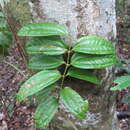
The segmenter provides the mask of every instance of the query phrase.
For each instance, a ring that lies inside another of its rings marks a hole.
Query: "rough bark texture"
[[[75,40],[80,37],[84,35],[94,34],[100,36],[101,36],[114,42],[116,38],[116,21],[115,4],[115,0],[28,0],[28,2],[28,3],[32,17],[30,20],[32,22],[47,22],[49,21],[59,23],[66,26],[71,33],[72,35],[72,39],[70,40]],[[109,109],[109,116],[106,116],[106,119],[101,123],[97,124],[97,127],[91,126],[81,129],[82,130],[118,130],[117,124],[116,122],[115,115],[113,111],[115,110],[115,106],[113,102],[114,98],[113,97],[115,96],[109,94],[108,89],[111,84],[111,80],[113,77],[112,70],[113,72],[112,68],[110,68],[105,71],[100,71],[99,74],[103,75],[104,87],[102,87],[101,85],[103,91],[101,91],[99,96],[100,96],[105,99],[103,99],[97,103],[102,107],[102,114],[106,113],[106,109]],[[26,3],[27,1],[27,0],[22,0]],[[20,16],[19,20],[22,19]],[[12,1],[16,1],[18,0],[14,0]],[[104,90],[103,88],[105,88],[105,92]],[[59,129],[62,130],[62,128]],[[71,127],[70,130],[72,130]],[[23,1],[18,1],[21,2]],[[28,12],[27,15],[28,17]],[[74,123],[76,126],[75,122]],[[90,123],[86,124],[87,125]]]
[[[30,3],[31,4],[33,8],[32,9],[33,19],[35,22],[38,21],[54,21],[67,26],[68,27],[70,32],[71,32],[74,39],[77,39],[77,37],[83,35],[94,34],[105,37],[105,38],[112,39],[116,37],[116,32],[115,21],[116,23],[115,14],[115,0],[108,0],[110,1],[104,0],[39,0],[39,2],[34,2],[34,4]]]

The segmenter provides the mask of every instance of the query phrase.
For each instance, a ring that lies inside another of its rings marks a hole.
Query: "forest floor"
[[[15,97],[20,85],[27,77],[30,73],[27,69],[25,64],[24,64],[22,59],[20,58],[16,45],[9,50],[9,56],[6,56],[3,63],[0,63],[0,130],[33,130],[32,125],[33,116],[33,112],[35,107],[32,102],[26,100],[25,102],[20,103],[16,102]],[[123,64],[119,66],[120,68],[119,73],[118,71],[117,76],[128,74],[130,74],[130,43],[126,43],[125,40],[130,37],[128,36],[130,35],[128,31],[130,29],[130,25],[126,23],[126,20],[124,23],[124,17],[121,16],[117,17],[118,33],[118,37],[117,52],[118,56],[122,59]],[[116,96],[117,106],[118,117],[121,130],[130,130],[130,104],[122,102],[122,100],[125,96],[130,94],[130,89],[126,89],[128,90],[124,90],[117,92]],[[24,74],[24,75],[20,73],[12,66],[10,64],[16,65]],[[130,10],[126,10],[128,11],[125,11],[125,15],[127,15],[130,22],[130,18],[129,16]]]
[[[30,130],[31,125],[32,121],[33,108],[30,103],[27,103],[28,101],[20,103],[17,103],[15,99],[16,94],[19,88],[19,86],[24,80],[25,82],[26,77],[17,71],[15,71],[17,70],[8,64],[11,64],[17,66],[25,75],[29,74],[28,70],[26,68],[25,64],[23,64],[23,61],[18,54],[19,54],[17,48],[18,47],[13,47],[9,52],[9,56],[6,56],[4,59],[4,63],[0,63],[0,102],[0,130]],[[28,106],[26,105],[24,104],[28,104]]]
[[[121,64],[117,67],[119,68],[119,72],[116,75],[116,77],[126,75],[130,75],[130,4],[124,1],[121,5],[121,3],[118,3],[119,1],[117,3],[118,8],[117,9],[117,40],[118,38],[117,47],[117,54],[121,61]],[[123,100],[126,98],[124,97],[130,96],[130,89],[128,86],[128,88],[121,91],[118,91],[116,95],[117,109],[117,117],[118,117],[121,130],[130,130],[130,99],[127,101]]]

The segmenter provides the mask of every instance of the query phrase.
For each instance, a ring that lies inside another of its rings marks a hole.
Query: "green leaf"
[[[55,56],[41,55],[35,55],[37,56],[33,56],[29,61],[28,68],[31,69],[39,70],[46,69],[52,69],[57,67],[65,63],[62,56]]]
[[[61,25],[53,23],[31,23],[33,24],[24,25],[26,26],[22,27],[18,33],[19,36],[49,36],[58,35],[62,36],[67,35],[69,34],[66,28]]]
[[[21,87],[17,95],[17,97],[18,101],[22,101],[23,100],[27,97],[32,95],[45,88],[48,86],[49,86],[54,83],[61,78],[61,75],[58,70],[43,70],[45,71],[41,71],[34,75],[25,82]]]
[[[64,40],[63,37],[59,36],[44,36],[46,37],[42,37],[47,40],[57,41],[63,44],[57,44],[60,46],[67,49],[68,48],[69,48],[67,44],[68,44],[67,41]],[[39,36],[39,38],[40,38],[40,37]]]
[[[120,84],[124,82],[129,79],[130,79],[130,76],[126,75],[127,76],[123,76],[117,77],[114,81],[114,83]]]
[[[128,44],[130,44],[130,39],[126,39],[125,42]]]
[[[67,74],[68,75],[72,77],[87,81],[88,81],[95,84],[100,85],[101,84],[97,77],[96,78],[96,74],[95,76],[92,72],[85,70],[74,68],[70,68]]]
[[[110,55],[101,56],[97,55],[93,56],[95,55],[91,55],[79,54],[77,53],[73,55],[71,59],[71,65],[78,68],[85,69],[98,69],[102,68],[109,67],[117,63],[117,59],[116,56]]]
[[[58,104],[59,106],[58,102],[59,101],[55,98],[51,96],[52,97],[50,97],[45,101],[40,104],[39,105],[36,110],[34,117],[35,119],[35,123],[37,128],[43,128],[47,127],[47,126],[54,116],[58,108]]]
[[[9,0],[0,0],[0,4],[3,9],[5,5],[11,1]]]
[[[60,91],[60,97],[64,104],[67,109],[78,118],[82,119],[86,118],[86,113],[88,110],[88,101],[86,100],[84,101],[80,95],[76,92],[70,88],[67,87],[65,88]]]
[[[114,82],[118,84],[119,85],[115,85],[117,86],[111,88],[110,90],[114,91],[119,90],[125,89],[130,86],[130,76],[120,76],[122,77],[118,77]]]
[[[26,50],[28,54],[39,54],[54,55],[59,55],[64,54],[67,50],[63,43],[62,42],[57,40],[53,40],[52,38],[52,41],[50,36],[50,39],[43,37],[36,37],[38,38],[33,38],[29,39],[26,45]]]
[[[56,89],[58,86],[56,84],[52,84],[54,85],[51,85],[38,92],[35,94],[36,102],[38,102],[38,104],[42,102],[47,100],[47,98],[49,98],[52,91]]]
[[[6,25],[5,21],[0,21],[0,31],[8,30],[7,29],[7,23]]]
[[[9,32],[4,31],[6,32],[0,32],[0,45],[4,47],[9,47],[9,46],[12,42],[12,40],[11,33]]]
[[[74,46],[73,50],[76,52],[84,53],[89,54],[114,54],[115,52],[115,50],[111,42],[108,41],[100,37],[94,36],[85,36],[78,40],[78,43]]]

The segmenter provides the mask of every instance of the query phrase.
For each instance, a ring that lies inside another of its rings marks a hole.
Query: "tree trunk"
[[[31,11],[33,15],[33,22],[44,21],[52,21],[57,22],[66,26],[67,26],[73,37],[73,39],[78,39],[76,38],[83,35],[94,34],[95,34],[106,38],[110,40],[116,38],[116,23],[115,4],[115,0],[108,0],[110,1],[104,0],[39,0],[39,2],[30,3],[31,7],[32,5],[32,9]]]
[[[103,37],[113,42],[115,41],[116,37],[116,21],[115,4],[115,0],[29,0],[18,1],[27,3],[28,1],[28,8],[30,9],[31,17],[31,22],[54,22],[59,23],[66,26],[72,35],[72,37],[71,41],[75,40],[80,37],[86,35],[95,35]],[[53,129],[56,130],[66,130],[64,129],[70,130],[74,129],[83,130],[117,130],[119,129],[117,125],[115,114],[115,106],[114,97],[109,90],[113,76],[113,68],[107,68],[109,69],[97,71],[101,78],[102,76],[103,85],[99,87],[95,86],[90,85],[92,84],[83,83],[85,82],[76,81],[76,86],[75,84],[71,82],[70,82],[66,84],[78,90],[81,95],[90,100],[90,111],[92,111],[88,113],[88,119],[81,121],[75,119],[70,115],[68,116],[67,117],[65,113],[61,112],[61,114],[58,114],[55,120],[57,121],[53,123]],[[24,11],[23,9],[22,12],[17,12],[17,15],[24,12]],[[13,5],[17,1],[19,0],[13,0]],[[24,13],[25,17],[28,13]],[[18,18],[20,21],[21,19],[24,21],[22,18]],[[27,12],[28,12],[26,9],[25,10]],[[84,90],[79,90],[82,89]]]

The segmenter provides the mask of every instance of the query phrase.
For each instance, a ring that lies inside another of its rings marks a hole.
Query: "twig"
[[[21,70],[14,65],[9,62],[8,62],[4,60],[3,63],[5,63],[9,65],[19,72],[20,74],[26,78],[28,77],[28,76],[24,74]]]

